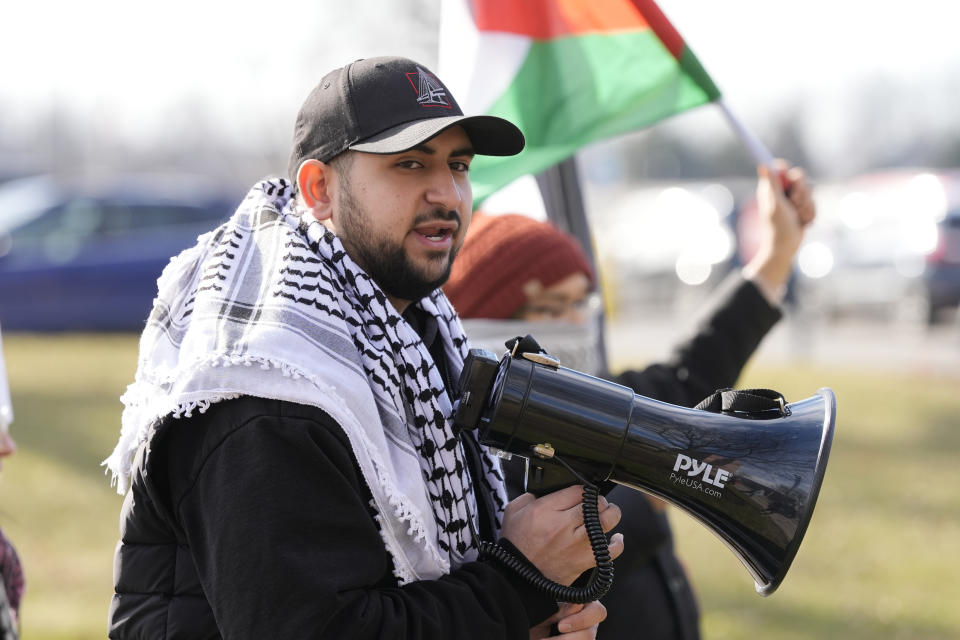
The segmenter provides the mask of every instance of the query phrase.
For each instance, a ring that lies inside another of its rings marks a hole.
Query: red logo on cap
[[[424,107],[434,107],[453,108],[447,98],[447,90],[436,77],[418,66],[416,71],[405,74],[417,94],[417,103]]]

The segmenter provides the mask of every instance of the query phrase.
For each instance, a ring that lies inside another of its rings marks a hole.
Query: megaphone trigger
[[[539,497],[578,483],[582,481],[573,475],[569,470],[553,460],[529,457],[526,460],[525,484],[524,490]]]

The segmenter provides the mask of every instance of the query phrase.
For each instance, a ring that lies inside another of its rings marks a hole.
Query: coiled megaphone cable
[[[551,580],[545,576],[531,563],[524,558],[518,557],[510,551],[497,543],[481,540],[477,537],[480,555],[494,560],[515,572],[532,585],[560,602],[583,604],[597,600],[608,592],[613,583],[614,571],[613,563],[609,553],[608,542],[600,521],[598,506],[599,490],[597,486],[584,478],[558,456],[554,456],[552,460],[558,461],[575,477],[583,484],[582,505],[584,524],[597,566],[592,571],[586,585],[581,587],[567,586]]]

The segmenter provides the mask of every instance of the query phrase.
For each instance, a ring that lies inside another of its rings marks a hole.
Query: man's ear
[[[307,159],[302,162],[298,170],[297,179],[300,196],[304,204],[318,221],[329,219],[332,215],[332,200],[330,190],[330,181],[333,171],[330,166],[316,159]]]

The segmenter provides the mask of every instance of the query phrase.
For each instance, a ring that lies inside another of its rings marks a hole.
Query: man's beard
[[[435,260],[446,259],[447,263],[443,271],[439,276],[431,278],[409,259],[402,243],[396,245],[386,238],[374,234],[366,212],[353,196],[348,180],[341,181],[341,224],[343,232],[340,238],[352,259],[365,270],[387,295],[403,300],[414,302],[426,296],[446,282],[449,277],[454,259],[459,249],[454,247],[446,257],[438,256]],[[414,226],[435,220],[461,222],[458,212],[439,209],[431,214],[419,217],[414,222]]]

